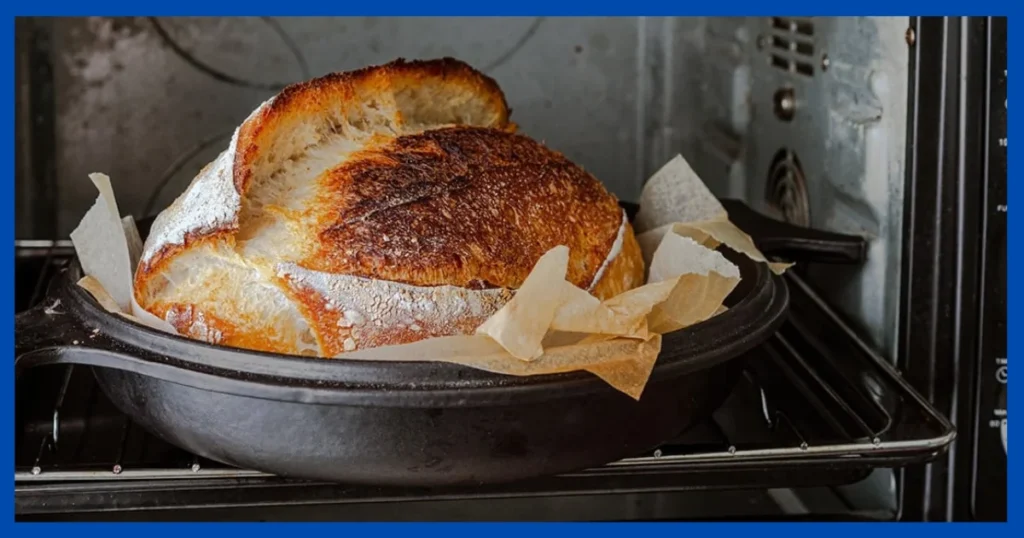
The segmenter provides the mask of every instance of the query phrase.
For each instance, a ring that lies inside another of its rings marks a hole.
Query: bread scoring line
[[[140,265],[148,264],[165,247],[184,245],[189,234],[203,234],[226,227],[236,228],[243,201],[235,186],[234,177],[234,163],[237,153],[238,139],[241,127],[274,102],[275,96],[262,103],[235,130],[227,149],[205,168],[200,173],[182,195],[155,219],[141,256]]]
[[[592,291],[600,282],[605,272],[614,260],[619,254],[623,245],[624,236],[628,222],[628,216],[623,209],[622,216],[622,220],[618,230],[616,238],[612,245],[608,254],[592,280],[590,285],[586,291]]]

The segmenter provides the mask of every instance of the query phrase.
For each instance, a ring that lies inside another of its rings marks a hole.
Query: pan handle
[[[787,261],[840,264],[860,264],[866,260],[867,252],[867,242],[863,237],[829,232],[804,227],[771,218],[756,211],[742,201],[730,199],[721,200],[733,223],[751,236],[758,248],[767,256],[778,257]]]
[[[86,331],[73,315],[67,311],[59,298],[46,298],[40,303],[26,311],[16,314],[15,319],[15,339],[16,357],[34,350],[65,345],[78,338]]]
[[[63,362],[60,358],[70,349],[78,347],[92,347],[92,342],[101,335],[92,332],[81,323],[76,315],[67,308],[58,297],[46,297],[40,304],[15,316],[15,367],[16,377],[25,369],[38,366]]]
[[[207,390],[245,390],[247,383],[252,383],[255,378],[244,380],[226,378],[208,372],[179,368],[146,350],[136,349],[107,337],[102,331],[88,327],[79,315],[70,308],[64,308],[59,299],[51,297],[34,307],[15,316],[15,378],[19,379],[26,370],[44,366],[63,365],[76,365],[105,368],[135,373],[158,379],[169,379]]]
[[[867,251],[867,242],[863,237],[822,231],[803,227],[768,217],[759,213],[742,201],[731,199],[721,199],[722,203],[729,215],[730,220],[743,231],[750,235],[757,247],[767,256],[794,262],[828,263],[835,264],[858,264],[866,261]],[[620,202],[630,220],[634,219],[639,209],[637,204]]]

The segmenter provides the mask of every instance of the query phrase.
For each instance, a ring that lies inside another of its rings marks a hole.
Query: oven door
[[[907,468],[900,473],[899,490],[902,519],[935,521],[954,520],[1007,521],[1007,487],[1005,433],[1007,414],[1006,289],[1006,135],[1007,18],[964,18],[920,18],[913,21],[916,43],[912,60],[915,73],[910,121],[914,139],[909,156],[906,196],[906,224],[899,366],[905,377],[958,427],[958,438],[952,450],[933,465]]]

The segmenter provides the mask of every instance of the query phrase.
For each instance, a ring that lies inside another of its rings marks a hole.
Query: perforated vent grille
[[[809,77],[814,76],[814,59],[815,55],[814,26],[811,18],[771,17],[770,22],[770,33],[767,39],[768,43],[769,61],[772,66],[785,71]]]

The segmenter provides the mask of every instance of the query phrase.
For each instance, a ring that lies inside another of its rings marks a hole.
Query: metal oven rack
[[[458,489],[403,489],[350,486],[282,479],[254,471],[234,469],[202,459],[164,443],[130,422],[103,396],[86,367],[54,367],[25,372],[16,384],[16,436],[15,503],[18,515],[82,512],[308,504],[483,498],[815,486],[851,483],[864,478],[876,467],[898,467],[933,459],[944,452],[955,436],[953,427],[926,404],[887,362],[873,353],[797,274],[788,274],[792,316],[773,339],[747,356],[744,378],[711,418],[653,452],[578,473],[506,485]],[[16,274],[20,309],[40,300],[41,282],[50,278],[72,254],[68,244],[19,244]]]

